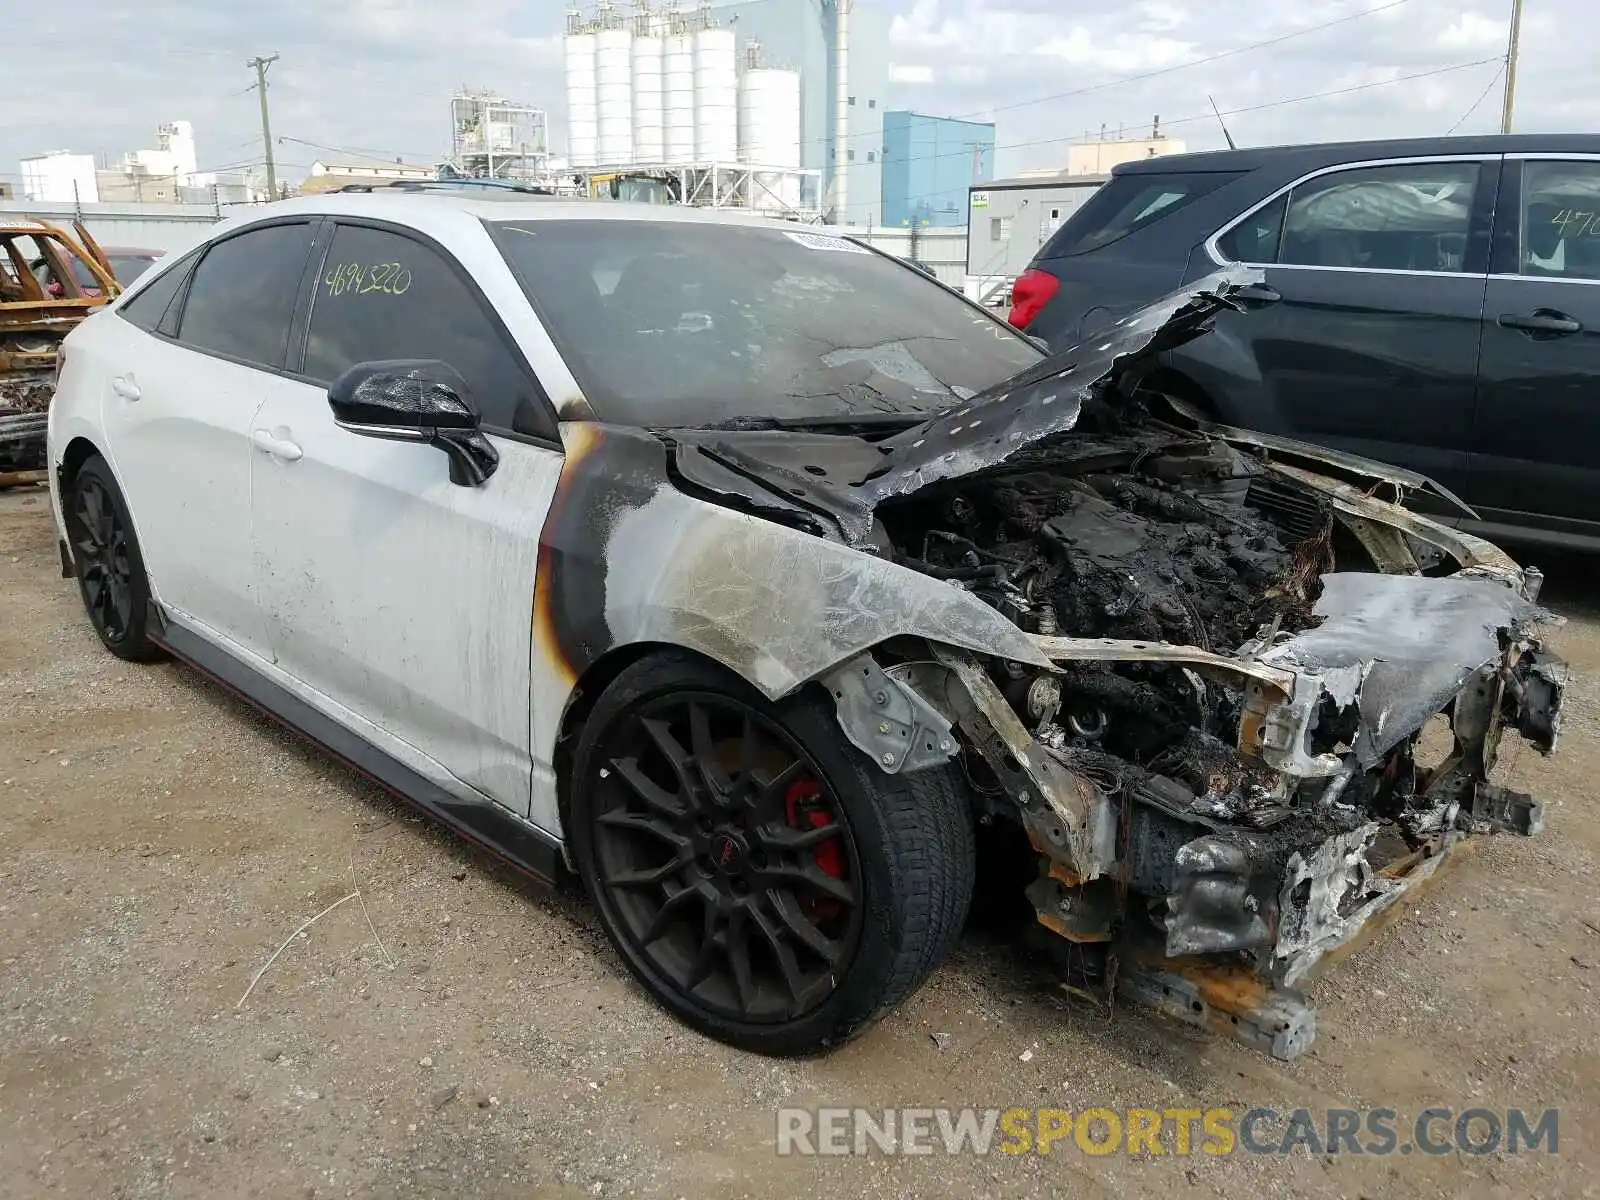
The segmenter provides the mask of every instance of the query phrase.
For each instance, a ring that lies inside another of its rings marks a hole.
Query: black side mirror
[[[351,432],[379,439],[433,444],[447,454],[451,481],[464,487],[485,483],[498,467],[498,451],[479,429],[480,418],[466,382],[449,364],[431,360],[387,360],[359,363],[346,370],[328,389],[328,399],[337,425]]]

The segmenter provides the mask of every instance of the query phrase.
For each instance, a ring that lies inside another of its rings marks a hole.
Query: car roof
[[[462,218],[484,222],[585,220],[672,222],[763,227],[792,230],[807,226],[729,209],[522,194],[497,190],[429,191],[379,188],[369,192],[335,192],[257,205],[223,223],[217,232],[280,216],[344,216],[393,221],[432,234],[459,227]]]
[[[1518,134],[1445,137],[1272,146],[1147,157],[1115,168],[1113,175],[1225,171],[1247,171],[1291,161],[1309,167],[1387,158],[1515,153],[1600,153],[1600,135],[1565,134],[1561,135]]]

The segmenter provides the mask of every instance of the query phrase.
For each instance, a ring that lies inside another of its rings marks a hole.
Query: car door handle
[[[1583,327],[1579,321],[1558,310],[1540,308],[1529,314],[1503,314],[1498,319],[1498,324],[1504,328],[1520,330],[1536,335],[1563,336],[1580,332]]]
[[[118,395],[129,401],[136,401],[140,399],[142,394],[131,374],[115,376],[112,380],[112,389]]]
[[[265,429],[254,429],[251,435],[252,444],[258,449],[284,461],[297,461],[303,457],[303,451],[298,445],[289,439],[277,436],[272,431]]]

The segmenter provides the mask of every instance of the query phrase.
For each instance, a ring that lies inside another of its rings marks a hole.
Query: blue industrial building
[[[995,142],[994,124],[922,115],[903,109],[883,114],[882,219],[886,226],[962,227],[968,223],[969,190],[974,183],[993,177]]]

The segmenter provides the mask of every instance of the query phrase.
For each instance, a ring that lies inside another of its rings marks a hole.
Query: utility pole
[[[1501,129],[1502,134],[1509,134],[1512,128],[1514,97],[1519,44],[1520,27],[1523,4],[1522,0],[1512,0],[1512,7],[1506,61],[1506,72]]]
[[[265,156],[265,163],[269,200],[278,200],[267,94],[267,70],[279,57],[278,53],[264,57],[259,56],[246,62],[247,67],[251,67],[257,72],[257,83]]]

